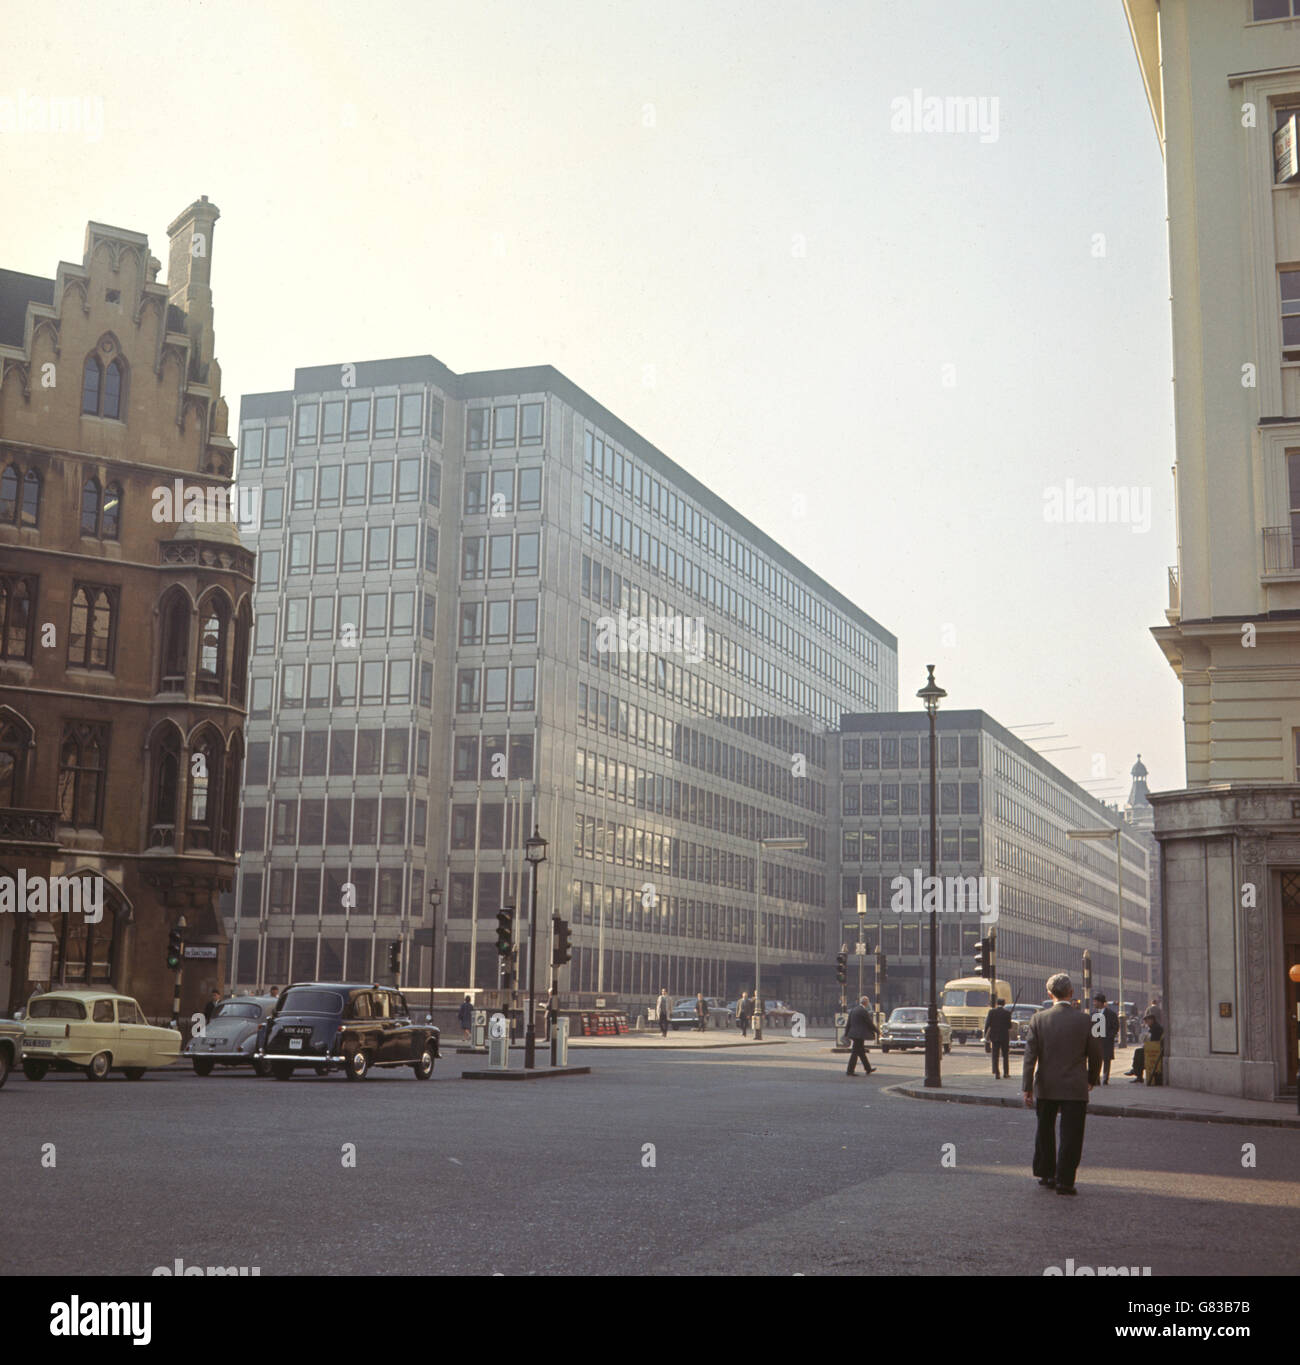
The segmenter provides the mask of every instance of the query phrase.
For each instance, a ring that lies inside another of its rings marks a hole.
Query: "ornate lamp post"
[[[543,839],[535,825],[534,834],[525,842],[525,856],[531,867],[531,900],[529,942],[529,1002],[528,1017],[525,1035],[525,1069],[533,1069],[535,1064],[535,964],[538,878],[539,865],[546,860],[547,841]]]
[[[431,961],[430,974],[430,991],[429,1014],[431,1023],[435,996],[436,970],[436,940],[438,912],[442,898],[442,890],[439,881],[436,877],[429,891],[429,902],[431,909],[432,926],[430,932]]]
[[[939,703],[948,694],[934,682],[934,664],[929,664],[927,683],[917,694],[924,704],[929,717],[930,819],[930,843],[929,872],[933,888],[937,874],[937,753],[936,720]],[[937,1089],[942,1085],[940,1073],[941,1038],[938,1020],[937,989],[937,950],[938,914],[932,911],[929,940],[929,1009],[925,1035],[925,1069],[924,1086]]]

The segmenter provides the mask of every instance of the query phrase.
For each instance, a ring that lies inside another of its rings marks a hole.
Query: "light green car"
[[[148,1069],[167,1067],[178,1059],[182,1038],[177,1030],[148,1024],[135,999],[105,990],[59,989],[35,997],[29,1002],[23,1023],[22,1068],[28,1080],[41,1080],[49,1070],[82,1071],[90,1080],[103,1080],[111,1070],[122,1071],[129,1080],[139,1080]]]

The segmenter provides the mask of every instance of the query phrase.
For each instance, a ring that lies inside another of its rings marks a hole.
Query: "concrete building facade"
[[[1127,0],[1126,9],[1165,164],[1168,208],[1175,392],[1178,563],[1171,571],[1166,623],[1152,632],[1183,686],[1188,789],[1153,794],[1155,836],[1162,846],[1167,1072],[1173,1084],[1256,1098],[1273,1098],[1296,1084],[1296,989],[1286,970],[1300,959],[1300,169],[1296,164],[1300,103],[1300,12],[1293,0]]]
[[[215,904],[234,876],[253,562],[228,519],[208,520],[208,506],[227,513],[234,458],[214,348],[211,266],[217,208],[204,198],[190,205],[170,226],[167,282],[142,233],[91,222],[80,263],[61,262],[53,279],[0,270],[0,877],[7,892],[17,881],[65,877],[102,896],[100,913],[24,913],[10,901],[0,916],[0,1014],[51,984],[108,986],[136,996],[150,1019],[171,1016],[174,974],[166,963],[168,932],[182,913],[187,921],[182,1011],[196,1010],[225,975],[225,932]],[[188,493],[205,514],[185,520]]]
[[[758,839],[803,835],[807,851],[766,855],[761,949],[766,993],[794,993],[827,976],[836,914],[826,851],[827,730],[844,710],[894,706],[897,682],[895,638],[571,381],[549,367],[457,375],[429,356],[298,371],[293,391],[245,397],[241,414],[240,494],[250,493],[248,537],[259,553],[240,890],[230,918],[239,984],[343,972],[368,978],[385,970],[387,943],[399,942],[407,985],[497,986],[496,912],[513,904],[517,940],[526,928],[529,885],[521,845],[535,827],[550,843],[539,881],[539,965],[549,960],[550,914],[569,919],[575,955],[559,984],[570,993],[652,999],[659,988],[732,997],[753,975]],[[436,914],[427,896],[436,881],[443,895]]]

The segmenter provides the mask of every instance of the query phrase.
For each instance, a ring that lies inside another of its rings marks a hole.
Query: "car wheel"
[[[418,1080],[428,1080],[432,1074],[434,1069],[434,1059],[431,1049],[426,1046],[417,1062],[413,1065],[412,1070]]]
[[[270,1064],[272,1074],[275,1079],[283,1081],[289,1079],[293,1074],[295,1069],[293,1063],[283,1062],[273,1062]]]
[[[91,1061],[84,1069],[89,1080],[96,1081],[101,1081],[105,1079],[109,1072],[111,1061],[108,1053],[99,1053],[92,1057]]]
[[[196,1075],[203,1077],[210,1075],[214,1067],[214,1062],[210,1059],[193,1058],[193,1069]]]
[[[263,1059],[255,1059],[252,1064],[254,1074],[259,1077],[264,1077],[270,1073],[270,1064]]]
[[[39,1081],[46,1075],[49,1064],[41,1061],[33,1061],[23,1060],[22,1065],[23,1073],[28,1080]]]
[[[0,1087],[2,1087],[7,1079],[11,1068],[11,1063],[10,1056],[7,1050],[0,1048]]]
[[[889,1046],[882,1045],[880,1049],[882,1055],[887,1054],[890,1050]]]
[[[353,1048],[346,1059],[344,1070],[348,1080],[357,1081],[365,1079],[369,1071],[370,1061],[368,1054],[358,1048]]]
[[[145,1074],[147,1068],[139,1067],[133,1067],[129,1068],[124,1068],[124,1074],[129,1081],[139,1081]]]

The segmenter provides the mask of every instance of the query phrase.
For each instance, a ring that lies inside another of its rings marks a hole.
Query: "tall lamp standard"
[[[525,842],[525,856],[531,867],[531,900],[529,942],[529,1007],[525,1038],[525,1069],[535,1069],[535,959],[538,879],[539,865],[546,860],[547,841],[543,839],[535,825],[534,834]]]
[[[934,664],[929,664],[927,683],[916,694],[924,703],[929,718],[930,818],[930,849],[929,862],[930,886],[934,887],[937,874],[937,753],[936,720],[939,703],[948,694],[934,682]],[[941,1088],[940,1066],[941,1046],[937,1000],[937,948],[938,914],[932,911],[929,940],[929,968],[930,986],[929,1011],[925,1034],[925,1068],[924,1087]]]
[[[760,961],[761,927],[763,884],[763,849],[802,851],[806,850],[806,840],[801,837],[774,838],[760,838],[756,841],[758,848],[756,879],[756,901],[754,931],[754,976],[755,984],[754,1007],[754,1039],[759,1042],[762,1038],[763,1008],[760,985],[761,966]]]
[[[1118,935],[1117,942],[1118,968],[1118,1035],[1121,1042],[1127,1041],[1124,999],[1123,928],[1122,922],[1123,906],[1121,828],[1117,826],[1109,829],[1099,830],[1069,830],[1066,835],[1070,839],[1099,841],[1114,838],[1116,854],[1117,918]],[[1085,1005],[1090,1006],[1092,1002],[1088,1000]]]
[[[442,900],[442,890],[439,881],[436,877],[429,892],[429,902],[432,914],[432,925],[430,933],[431,960],[430,981],[430,1001],[429,1010],[431,1023],[435,996],[436,968],[436,939],[438,911]]]

